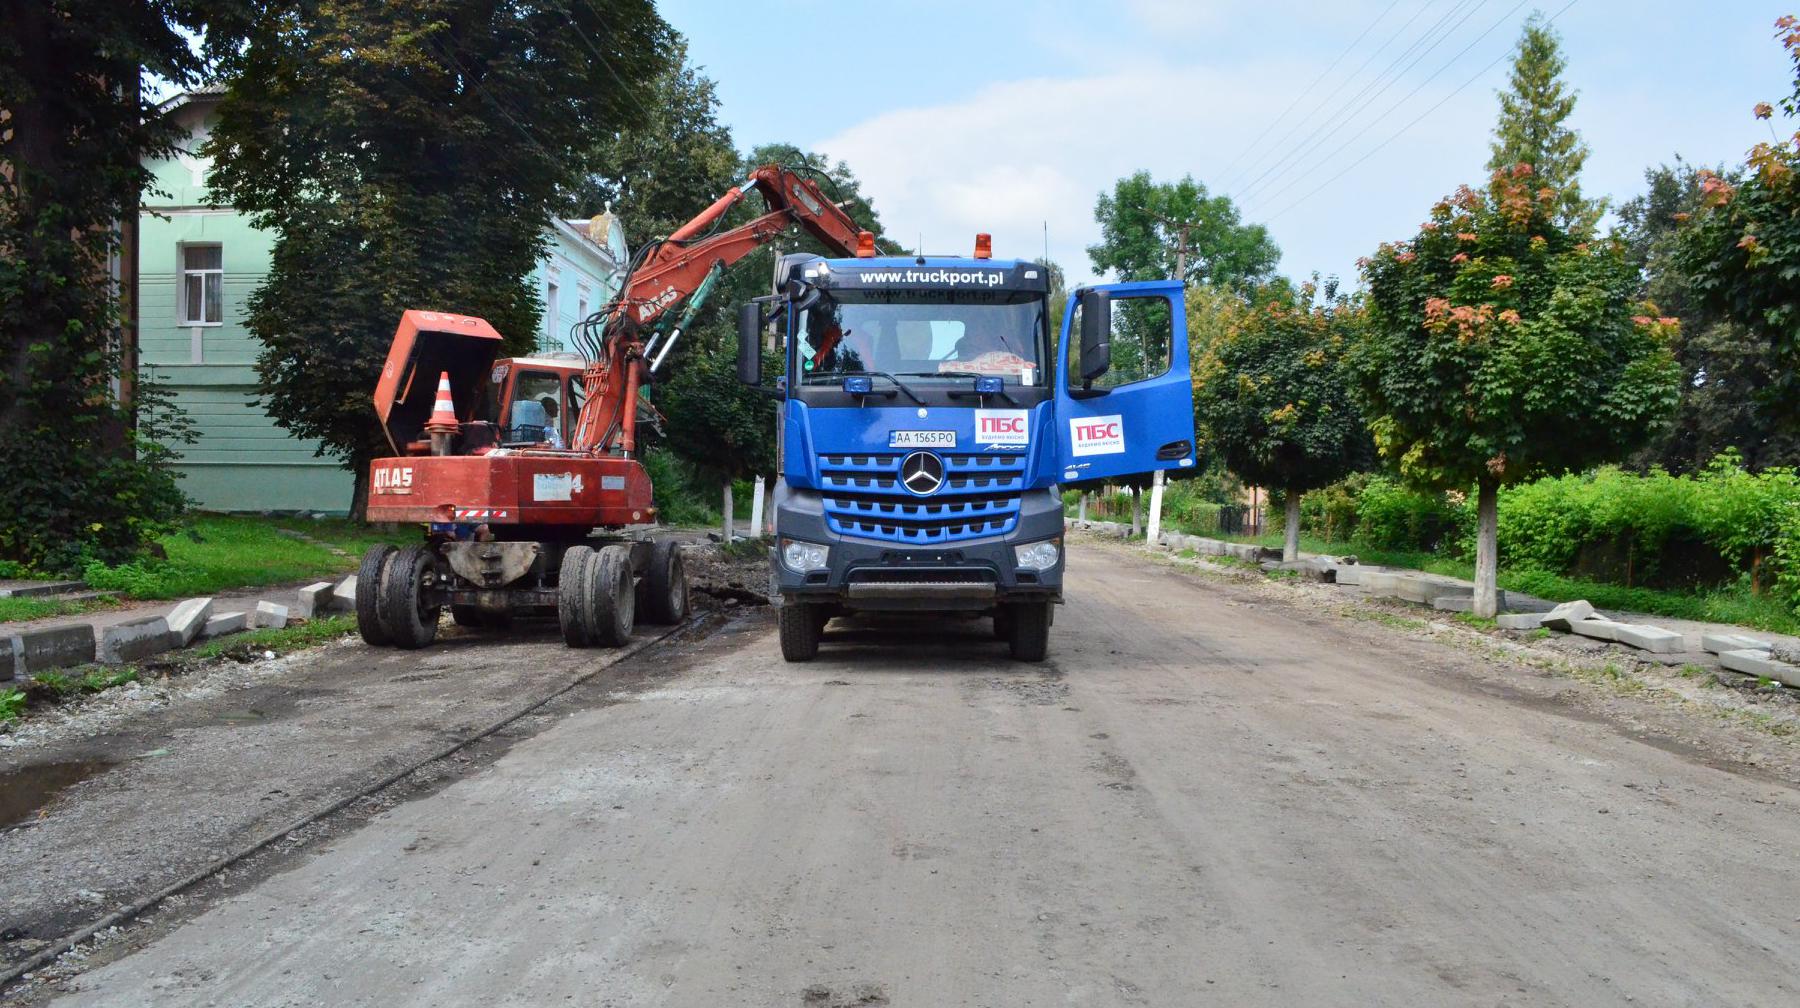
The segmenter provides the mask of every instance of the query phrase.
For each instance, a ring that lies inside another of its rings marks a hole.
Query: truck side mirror
[[[1089,383],[1105,374],[1110,369],[1111,299],[1108,291],[1088,290],[1080,295],[1081,322],[1079,364],[1080,378],[1083,383]]]
[[[761,385],[762,356],[761,343],[763,326],[761,308],[756,302],[748,302],[740,306],[738,313],[738,348],[737,375],[741,382],[752,387]]]

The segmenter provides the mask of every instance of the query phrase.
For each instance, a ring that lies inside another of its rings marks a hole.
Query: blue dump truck
[[[1049,271],[1041,262],[991,259],[987,235],[979,235],[974,257],[878,257],[866,236],[853,259],[789,254],[780,262],[776,292],[740,307],[738,378],[780,400],[780,476],[773,493],[773,568],[783,656],[791,662],[812,659],[829,619],[849,614],[907,612],[988,616],[1016,660],[1043,660],[1055,605],[1062,601],[1064,524],[1059,485],[1195,465],[1195,434],[1182,287],[1175,280],[1094,285],[1071,292],[1060,326],[1052,330]],[[784,334],[785,375],[764,386],[762,346],[771,325]]]

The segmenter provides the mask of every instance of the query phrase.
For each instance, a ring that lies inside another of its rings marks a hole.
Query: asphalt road
[[[1790,785],[1653,736],[1565,696],[1579,686],[1500,668],[1489,657],[1133,559],[1117,548],[1078,545],[1046,665],[1014,665],[981,624],[834,629],[817,663],[783,665],[765,613],[679,653],[664,674],[568,714],[450,786],[397,806],[132,953],[77,977],[57,1005],[1203,1005],[1783,1005],[1800,1003],[1800,877],[1793,858],[1800,801]]]

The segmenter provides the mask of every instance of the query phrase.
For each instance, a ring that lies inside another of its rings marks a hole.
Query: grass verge
[[[240,657],[269,652],[283,654],[329,642],[355,632],[356,626],[354,616],[338,615],[286,627],[254,630],[219,638],[202,644],[180,655],[186,661],[202,661],[224,657]]]
[[[115,607],[121,603],[115,598],[90,599],[77,602],[50,598],[23,597],[19,598],[0,598],[0,623],[31,620],[78,614],[99,609]]]
[[[1800,616],[1776,599],[1751,592],[1748,587],[1735,585],[1702,592],[1673,591],[1624,586],[1564,576],[1536,569],[1502,569],[1498,576],[1499,588],[1558,602],[1584,598],[1601,610],[1639,613],[1706,622],[1724,623],[1777,633],[1800,634]],[[1425,552],[1376,549],[1352,542],[1333,542],[1302,535],[1300,546],[1306,552],[1355,556],[1363,563],[1402,569],[1411,569],[1464,579],[1473,578],[1473,564]],[[1257,537],[1211,536],[1227,540],[1281,546],[1281,534],[1272,533]]]
[[[393,531],[337,519],[321,520],[218,515],[197,515],[189,528],[159,540],[167,559],[147,559],[116,566],[90,565],[84,576],[94,589],[118,591],[134,599],[166,599],[209,595],[225,589],[258,586],[334,576],[351,571],[369,546],[385,542],[404,543],[416,540],[417,532],[409,527]]]

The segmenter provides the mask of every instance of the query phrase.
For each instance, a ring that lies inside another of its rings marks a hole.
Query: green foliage
[[[1800,160],[1800,136],[1793,139],[1755,145],[1744,168],[1723,178],[1710,172],[1700,172],[1700,207],[1679,239],[1674,261],[1687,278],[1698,307],[1744,328],[1766,351],[1766,367],[1757,374],[1766,380],[1756,392],[1765,411],[1788,435],[1800,429],[1800,292]],[[1795,91],[1778,103],[1786,119],[1800,118],[1800,32],[1792,15],[1776,22],[1777,33],[1795,67]],[[1755,109],[1760,118],[1770,118],[1775,110],[1765,102]]]
[[[1535,176],[1555,190],[1555,219],[1560,226],[1582,236],[1591,235],[1606,203],[1582,199],[1578,176],[1589,152],[1579,135],[1564,124],[1575,108],[1576,96],[1560,78],[1567,65],[1561,53],[1560,38],[1538,13],[1529,18],[1517,42],[1507,89],[1498,92],[1500,111],[1487,166],[1490,171],[1510,170],[1520,163],[1532,166]]]
[[[1576,470],[1620,457],[1642,443],[1675,403],[1678,372],[1666,346],[1668,323],[1632,314],[1637,279],[1616,242],[1583,243],[1552,219],[1558,195],[1523,167],[1496,173],[1483,193],[1465,187],[1433,208],[1432,217],[1411,243],[1385,244],[1366,265],[1371,320],[1348,358],[1378,449],[1410,482],[1445,487],[1516,482],[1544,472]]]
[[[340,639],[356,630],[355,617],[350,615],[338,615],[308,621],[281,628],[265,628],[222,637],[206,642],[191,650],[186,657],[193,661],[204,661],[227,656],[259,656],[264,652],[283,654]]]
[[[171,522],[184,505],[162,448],[135,425],[165,405],[153,395],[143,403],[121,402],[114,381],[129,363],[120,354],[120,318],[108,262],[119,250],[118,220],[136,217],[140,192],[152,181],[144,159],[172,154],[179,132],[139,90],[140,73],[183,85],[196,82],[237,35],[231,24],[249,5],[225,0],[153,5],[11,0],[0,7],[0,166],[0,374],[0,466],[8,475],[7,506],[0,515],[0,558],[38,570],[65,574],[89,559],[122,560]],[[205,46],[197,50],[189,38],[205,33]]]
[[[24,710],[26,699],[26,695],[22,690],[12,687],[0,688],[0,723],[10,723],[17,720]]]
[[[1146,170],[1117,180],[1112,192],[1099,195],[1094,215],[1101,228],[1101,242],[1087,249],[1095,272],[1111,271],[1119,280],[1180,279],[1185,283],[1238,288],[1264,281],[1273,275],[1280,253],[1263,226],[1243,224],[1229,195],[1210,196],[1205,186],[1188,175],[1174,183],[1157,183]],[[1177,256],[1182,236],[1186,224],[1185,274],[1177,277]]]
[[[1208,304],[1228,317],[1221,330],[1198,355],[1194,365],[1196,421],[1205,441],[1233,472],[1252,484],[1299,492],[1323,486],[1372,461],[1372,448],[1361,418],[1350,398],[1341,362],[1361,315],[1355,306],[1329,283],[1322,293],[1310,282],[1294,293],[1275,296],[1260,304],[1234,299],[1215,299]]]
[[[705,502],[719,498],[718,487],[704,484],[692,466],[669,449],[657,448],[644,453],[643,463],[653,483],[655,504],[660,522],[667,525],[682,526],[717,526],[721,523],[719,511]]]
[[[236,516],[208,515],[196,517],[189,530],[165,536],[159,542],[167,559],[144,559],[116,565],[89,563],[83,578],[95,589],[117,591],[136,599],[161,599],[209,595],[224,589],[317,579],[350,571],[370,545],[388,541],[412,542],[418,534],[409,528],[391,537],[374,528],[345,521],[295,521]]]
[[[1472,526],[1472,517],[1467,507],[1440,491],[1419,491],[1387,478],[1367,478],[1355,502],[1355,529],[1351,537],[1359,544],[1392,550],[1434,550],[1455,544],[1464,530]]]
[[[1658,465],[1672,472],[1696,472],[1709,459],[1729,449],[1737,450],[1751,469],[1800,464],[1800,430],[1784,429],[1760,392],[1781,380],[1781,366],[1768,343],[1746,327],[1702,305],[1694,295],[1694,282],[1683,265],[1682,246],[1688,239],[1686,223],[1703,210],[1706,173],[1679,160],[1646,170],[1646,192],[1619,206],[1619,237],[1625,242],[1628,260],[1639,266],[1643,274],[1642,295],[1663,315],[1679,320],[1679,328],[1672,334],[1671,350],[1681,370],[1680,400],[1667,428],[1630,459],[1631,468],[1642,470]]]
[[[553,210],[593,167],[593,137],[644,123],[641,93],[665,69],[666,25],[643,0],[347,0],[326,4],[289,0],[256,20],[247,41],[224,63],[230,86],[206,152],[217,159],[211,181],[217,200],[234,204],[277,237],[268,276],[251,298],[247,325],[264,346],[257,363],[265,407],[278,425],[300,437],[314,438],[356,474],[356,514],[364,501],[367,459],[387,450],[368,400],[401,311],[424,308],[483,316],[508,338],[511,352],[531,348],[541,315],[537,292],[525,281],[542,255]]]
[[[568,198],[572,216],[598,215],[610,205],[633,244],[671,234],[744,177],[739,157],[728,127],[718,120],[717,84],[687,62],[687,41],[672,31],[667,51],[668,65],[640,94],[647,108],[645,118],[621,130],[601,132],[594,142],[590,160],[595,168]]]

